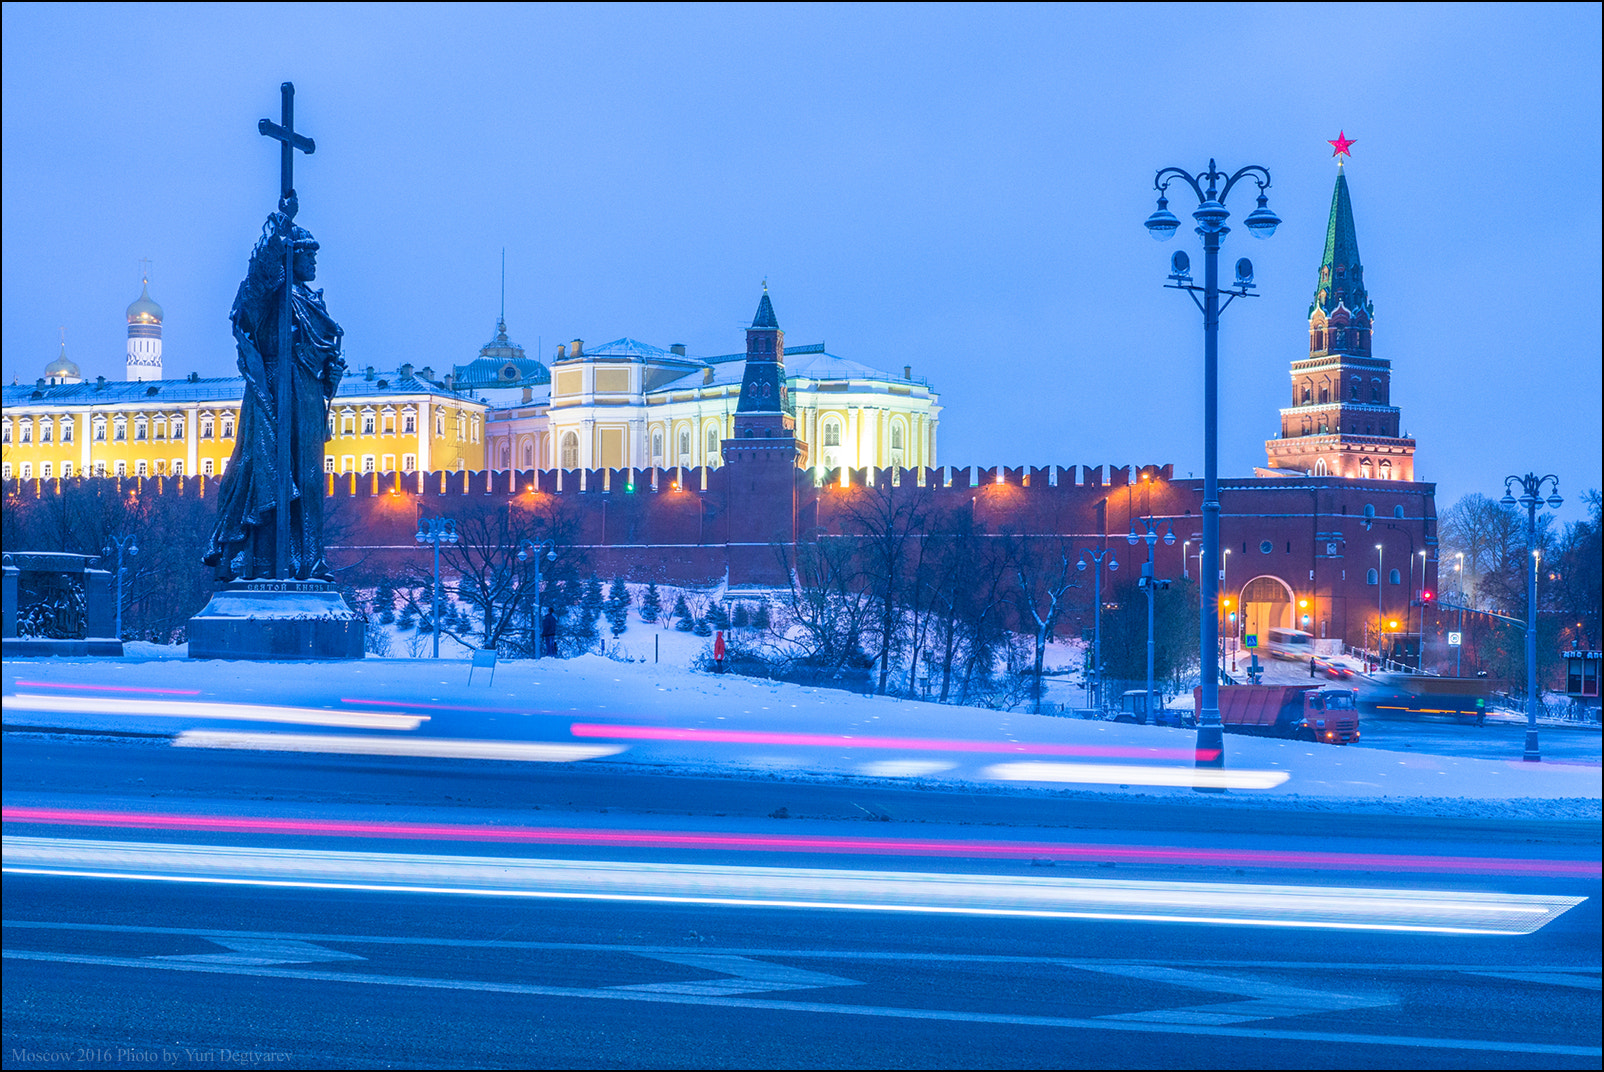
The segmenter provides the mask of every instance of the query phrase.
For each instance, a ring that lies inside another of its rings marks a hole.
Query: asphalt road
[[[188,752],[155,740],[9,735],[3,755],[6,815],[4,1053],[5,1067],[1448,1067],[1598,1067],[1601,927],[1598,824],[1295,813],[1016,791],[973,793],[863,783],[684,777],[621,766]],[[1471,926],[1421,930],[1467,899],[1478,899]],[[1507,930],[1534,898],[1558,898],[1525,934]]]

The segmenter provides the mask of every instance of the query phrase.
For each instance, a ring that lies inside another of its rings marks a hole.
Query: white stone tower
[[[127,307],[126,315],[128,324],[126,369],[128,381],[158,380],[162,378],[162,350],[161,327],[163,312],[161,307],[151,299],[148,293],[148,274],[142,278],[142,295]]]

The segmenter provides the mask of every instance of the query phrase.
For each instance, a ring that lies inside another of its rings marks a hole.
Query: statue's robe
[[[223,476],[217,519],[205,559],[221,580],[276,578],[275,552],[279,487],[279,435],[290,436],[289,577],[297,579],[328,577],[322,543],[325,447],[330,404],[345,368],[340,352],[342,329],[328,316],[321,290],[311,290],[297,280],[292,289],[293,355],[289,414],[279,414],[278,389],[280,372],[278,327],[283,288],[249,278],[242,284],[231,315],[245,388],[233,455]]]

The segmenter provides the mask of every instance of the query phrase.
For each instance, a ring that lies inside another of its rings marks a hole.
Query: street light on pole
[[[557,557],[553,540],[548,539],[538,542],[522,539],[517,557],[520,562],[534,562],[534,586],[535,596],[534,619],[537,636],[535,647],[535,658],[539,659],[542,654],[541,649],[544,637],[538,632],[542,627],[541,604],[541,584],[540,577],[542,556],[548,561],[554,561]]]
[[[1540,761],[1536,720],[1539,701],[1537,689],[1536,662],[1536,589],[1538,558],[1535,531],[1535,519],[1538,506],[1543,504],[1541,492],[1545,483],[1552,482],[1553,492],[1546,501],[1549,507],[1556,510],[1564,504],[1558,492],[1558,477],[1551,474],[1540,477],[1530,473],[1523,476],[1506,476],[1506,494],[1500,501],[1505,507],[1514,507],[1517,501],[1510,491],[1510,484],[1518,483],[1524,491],[1517,503],[1525,507],[1528,513],[1527,536],[1528,568],[1527,572],[1528,604],[1525,639],[1526,652],[1528,725],[1523,760],[1533,762]]]
[[[1149,515],[1141,520],[1146,532],[1138,533],[1134,520],[1127,541],[1133,545],[1144,539],[1147,544],[1148,552],[1147,560],[1143,565],[1139,586],[1146,590],[1147,598],[1146,691],[1146,713],[1149,720],[1154,720],[1154,672],[1155,650],[1154,637],[1155,589],[1160,583],[1167,588],[1169,584],[1167,580],[1160,582],[1154,576],[1154,548],[1160,538],[1152,519]],[[1167,525],[1165,534],[1162,538],[1167,546],[1172,546],[1175,541],[1172,525]]]
[[[1384,622],[1383,600],[1385,581],[1383,562],[1383,544],[1376,544],[1378,555],[1377,580],[1378,592],[1377,655],[1376,665],[1377,669],[1381,669],[1383,647],[1382,642],[1382,634]]]
[[[1258,165],[1245,166],[1228,177],[1210,159],[1207,171],[1195,176],[1180,168],[1166,167],[1156,172],[1154,185],[1159,194],[1156,210],[1144,223],[1154,240],[1166,241],[1179,229],[1180,221],[1168,208],[1167,191],[1179,179],[1197,196],[1198,207],[1192,214],[1203,242],[1205,257],[1204,284],[1200,287],[1191,282],[1189,257],[1179,250],[1171,257],[1171,287],[1188,291],[1204,317],[1204,431],[1203,560],[1201,574],[1200,652],[1202,673],[1196,765],[1224,767],[1224,745],[1218,695],[1219,663],[1217,605],[1220,507],[1218,481],[1218,321],[1220,313],[1236,296],[1248,296],[1253,286],[1253,266],[1246,257],[1237,261],[1235,286],[1228,289],[1225,307],[1220,304],[1218,255],[1229,215],[1224,202],[1238,182],[1250,177],[1258,189],[1257,205],[1243,221],[1256,238],[1269,238],[1282,220],[1268,208],[1266,191],[1272,182],[1268,170]]]
[[[442,623],[440,613],[441,593],[439,557],[441,543],[454,544],[458,541],[455,519],[434,517],[420,519],[416,539],[419,544],[428,543],[433,545],[433,581],[431,605],[431,619],[433,638],[433,658],[439,659],[439,638]]]
[[[1108,571],[1112,572],[1118,569],[1117,559],[1112,558],[1112,551],[1106,548],[1100,551],[1083,550],[1077,565],[1077,570],[1084,571],[1089,560],[1095,564],[1094,599],[1095,603],[1093,672],[1095,684],[1095,702],[1100,710],[1103,705],[1103,667],[1101,657],[1101,612],[1102,608],[1101,591],[1102,563],[1105,558],[1109,559]]]
[[[1463,573],[1463,552],[1457,552],[1456,575],[1456,587],[1457,591],[1459,643],[1455,645],[1456,666],[1455,675],[1457,679],[1461,674],[1461,654],[1464,642],[1463,636],[1464,604]]]
[[[124,600],[123,580],[125,571],[123,561],[125,549],[128,556],[136,556],[139,552],[135,535],[131,534],[126,536],[115,535],[109,536],[110,544],[103,549],[103,555],[108,557],[113,554],[114,547],[117,558],[116,569],[116,602],[114,627],[115,635],[118,640],[122,640],[122,620]]]

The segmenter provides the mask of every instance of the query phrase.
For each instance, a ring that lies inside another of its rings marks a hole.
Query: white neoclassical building
[[[491,404],[487,426],[489,465],[497,469],[716,466],[722,464],[721,445],[731,434],[746,362],[746,353],[697,358],[678,343],[666,349],[624,337],[600,346],[586,347],[580,339],[559,347],[550,368],[550,383],[478,390],[476,394]],[[822,344],[783,347],[787,402],[810,467],[835,468],[936,466],[939,407],[938,395],[905,366],[901,376],[826,352]]]

